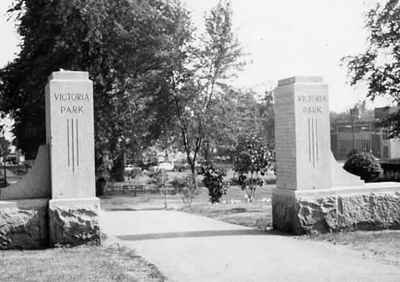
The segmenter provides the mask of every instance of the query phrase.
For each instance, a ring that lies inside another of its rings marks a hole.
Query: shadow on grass
[[[102,208],[102,210],[107,211],[174,211],[177,210],[173,208],[155,207],[148,207],[132,208],[128,208],[122,207],[124,208]]]
[[[119,239],[127,241],[133,241],[150,240],[159,239],[182,238],[192,238],[207,237],[230,236],[241,236],[245,235],[260,236],[266,236],[270,235],[281,236],[290,236],[290,235],[272,230],[264,231],[252,229],[234,229],[230,230],[213,230],[195,231],[179,232],[159,233],[137,234],[115,236]]]

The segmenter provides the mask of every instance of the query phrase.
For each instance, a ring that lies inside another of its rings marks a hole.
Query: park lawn
[[[347,246],[355,250],[362,252],[364,257],[373,257],[389,264],[400,265],[400,230],[382,230],[378,231],[364,231],[342,232],[322,234],[310,236],[298,236],[299,239],[309,239],[318,241],[322,241]]]
[[[80,281],[152,281],[165,281],[166,279],[155,266],[149,263],[132,251],[115,245],[105,247],[92,247],[86,246],[71,248],[57,248],[53,249],[21,251],[16,250],[4,251],[0,251],[0,281],[4,282],[13,281],[55,281],[59,282]]]
[[[212,204],[202,204],[194,203],[191,207],[186,206],[181,209],[182,211],[200,215],[226,222],[245,226],[262,230],[268,230],[272,228],[271,207],[269,202],[258,202],[250,203],[243,202],[243,203]]]

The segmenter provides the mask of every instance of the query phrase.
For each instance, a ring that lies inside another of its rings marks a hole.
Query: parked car
[[[174,169],[174,165],[172,163],[168,162],[162,162],[158,164],[157,168],[159,169],[163,169],[169,171],[175,170]]]

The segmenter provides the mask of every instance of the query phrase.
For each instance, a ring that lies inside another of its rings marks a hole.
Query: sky
[[[253,88],[259,92],[272,89],[278,80],[296,75],[318,75],[323,77],[329,88],[331,110],[338,111],[348,110],[353,104],[365,97],[366,89],[365,84],[354,87],[349,87],[346,68],[340,64],[341,57],[358,54],[366,48],[367,33],[364,28],[365,22],[365,15],[369,8],[373,7],[379,0],[304,0],[300,1],[254,0],[232,0],[234,30],[246,54],[247,65],[232,82],[234,86],[242,88]],[[13,21],[7,21],[6,11],[13,0],[0,0],[0,33],[2,40],[0,47],[0,68],[13,59],[18,51],[18,38]],[[195,25],[201,27],[204,14],[209,8],[216,4],[218,0],[181,0],[191,12]],[[374,105],[369,106],[384,105],[387,101],[378,100]]]

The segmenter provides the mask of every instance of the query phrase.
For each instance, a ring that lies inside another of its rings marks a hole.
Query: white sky
[[[331,110],[340,111],[348,109],[352,104],[365,96],[365,87],[352,88],[346,84],[346,69],[340,65],[340,60],[343,56],[357,54],[365,49],[367,33],[363,28],[365,19],[364,15],[378,0],[304,0],[300,1],[256,0],[232,0],[235,30],[244,49],[249,55],[247,59],[249,63],[234,82],[234,86],[241,87],[255,88],[259,91],[272,87],[277,80],[295,75],[321,75],[329,85]],[[8,22],[5,12],[12,0],[0,0],[0,33],[2,40],[0,47],[0,68],[13,59],[17,50],[18,39],[13,22]],[[201,25],[204,12],[214,5],[218,0],[182,0],[191,11],[196,25]]]

